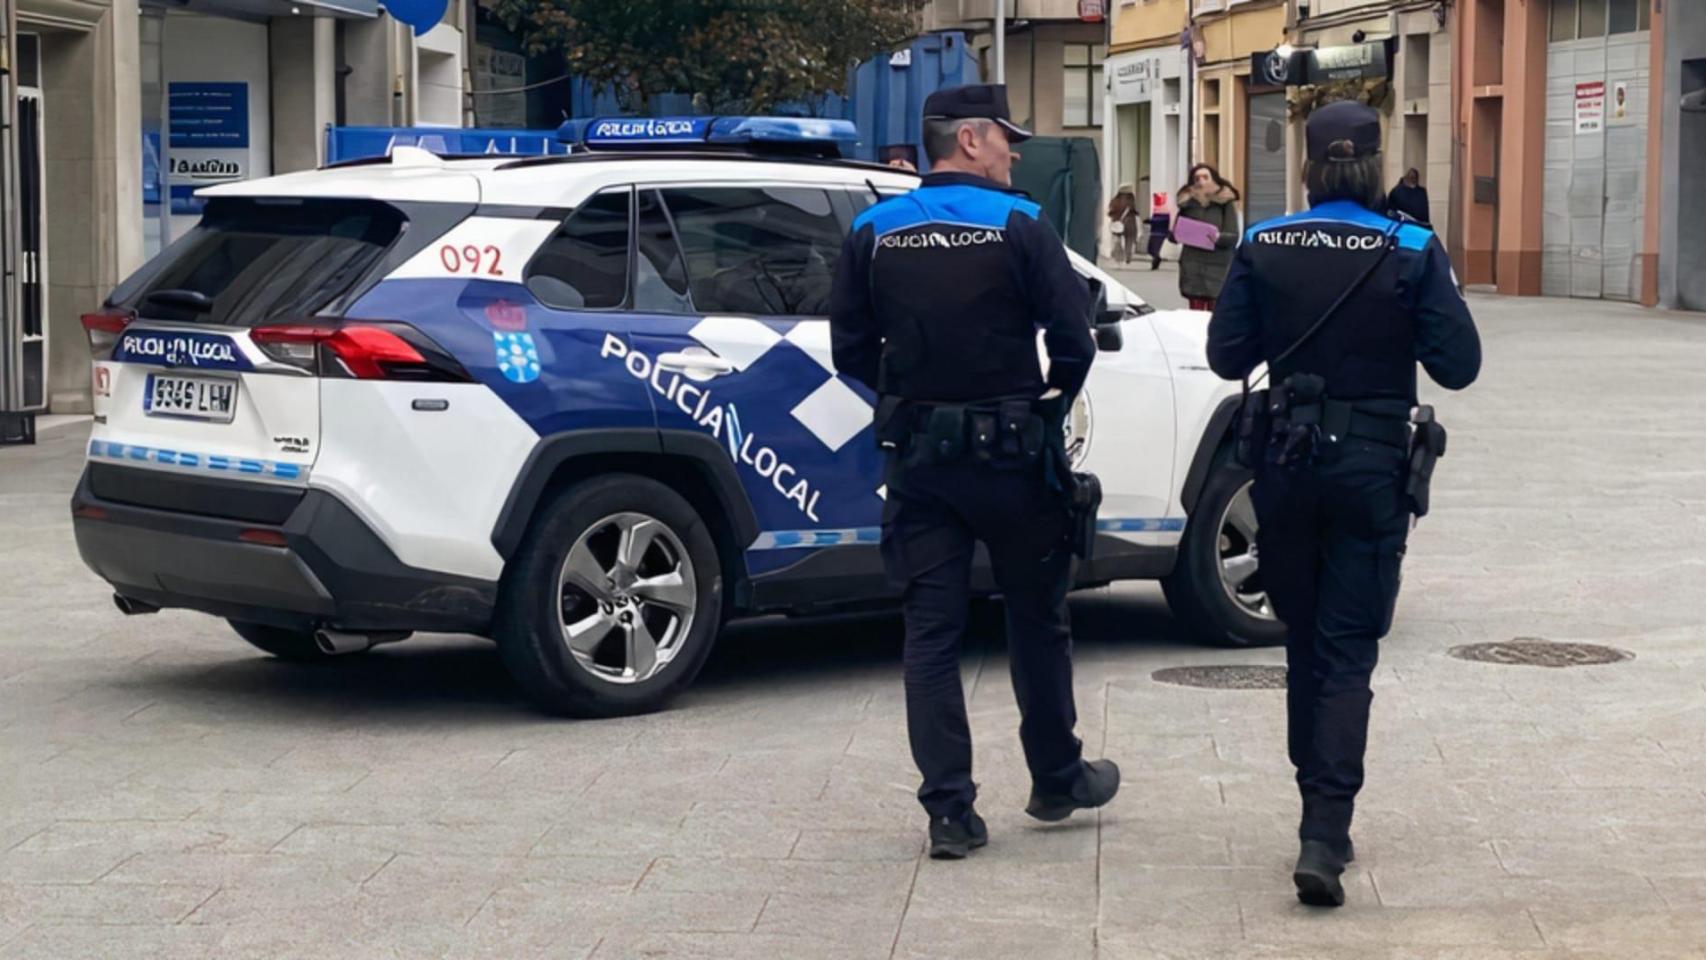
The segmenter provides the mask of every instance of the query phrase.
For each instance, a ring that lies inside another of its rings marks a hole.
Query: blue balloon
[[[393,18],[412,27],[415,35],[420,36],[428,32],[441,21],[448,5],[448,0],[382,0],[384,7]]]

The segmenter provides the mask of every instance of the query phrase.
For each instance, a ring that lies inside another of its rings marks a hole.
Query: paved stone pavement
[[[434,636],[321,667],[293,667],[258,656],[212,619],[178,612],[125,620],[75,555],[65,514],[86,427],[53,428],[34,449],[0,449],[0,958],[264,957],[1291,958],[1706,958],[1706,635],[1698,605],[1706,595],[1706,427],[1695,410],[1706,365],[1706,322],[1584,301],[1476,299],[1489,353],[1482,385],[1442,406],[1454,432],[1431,516],[1414,536],[1397,624],[1378,671],[1369,777],[1345,910],[1315,913],[1294,903],[1288,880],[1297,802],[1284,755],[1281,693],[1196,691],[1151,682],[1164,665],[1279,663],[1279,652],[1200,649],[1177,633],[1155,588],[1143,584],[1079,597],[1077,689],[1086,747],[1123,763],[1127,787],[1105,812],[1046,828],[1022,816],[1026,787],[1000,640],[983,627],[965,660],[991,846],[960,865],[924,861],[904,733],[895,617],[752,623],[732,630],[697,687],[665,714],[608,722],[563,722],[530,713],[484,640]],[[1560,670],[1467,663],[1445,656],[1450,645],[1519,636],[1608,643],[1637,655],[1621,664]],[[1168,273],[1137,276],[1165,302]]]

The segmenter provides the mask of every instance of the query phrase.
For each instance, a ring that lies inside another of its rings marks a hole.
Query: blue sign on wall
[[[249,121],[248,84],[243,82],[173,82],[168,84],[168,106],[169,146],[174,149],[245,148],[249,147]]]

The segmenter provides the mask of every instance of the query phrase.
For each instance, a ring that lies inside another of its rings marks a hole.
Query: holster
[[[904,450],[911,433],[905,402],[901,397],[889,394],[879,396],[874,412],[873,425],[876,440],[880,448]]]
[[[1079,472],[1071,474],[1071,486],[1068,499],[1068,510],[1071,523],[1071,552],[1086,562],[1092,558],[1095,545],[1098,514],[1103,495],[1099,478],[1092,473]]]
[[[1270,392],[1268,410],[1271,421],[1270,442],[1273,448],[1269,458],[1274,465],[1283,467],[1313,461],[1322,448],[1321,431],[1324,411],[1322,401],[1325,383],[1322,377],[1306,374],[1292,374]]]
[[[1271,428],[1271,417],[1269,413],[1269,390],[1263,389],[1249,392],[1245,394],[1238,416],[1238,426],[1234,450],[1234,461],[1243,467],[1252,470],[1260,465],[1267,446]]]
[[[1417,406],[1412,419],[1413,429],[1409,451],[1406,496],[1411,512],[1418,518],[1426,516],[1430,508],[1431,479],[1438,459],[1444,455],[1446,449],[1447,431],[1434,417],[1434,409],[1428,405]]]

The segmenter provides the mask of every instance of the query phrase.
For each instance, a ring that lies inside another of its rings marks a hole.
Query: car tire
[[[263,624],[233,620],[228,620],[229,624],[238,635],[255,647],[279,659],[294,662],[321,662],[335,657],[319,649],[313,631],[292,629]]]
[[[550,497],[535,517],[506,573],[493,633],[508,671],[526,692],[546,712],[577,717],[609,717],[660,710],[693,681],[708,656],[723,620],[723,592],[720,560],[713,535],[690,503],[668,486],[638,474],[609,474],[571,485]]]
[[[1255,520],[1248,493],[1253,474],[1233,461],[1229,446],[1218,452],[1186,526],[1174,572],[1162,580],[1163,591],[1174,614],[1196,635],[1211,643],[1231,647],[1263,647],[1285,643],[1285,626],[1273,617],[1271,604],[1260,590],[1254,554]]]

